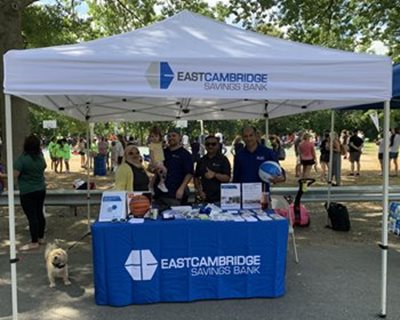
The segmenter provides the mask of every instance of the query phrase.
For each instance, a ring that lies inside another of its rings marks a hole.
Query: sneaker
[[[162,182],[160,182],[157,187],[163,192],[165,193],[168,192],[168,188],[164,185],[166,184]]]
[[[357,173],[354,175],[359,176],[360,176],[360,173]]]
[[[354,173],[349,173],[348,176],[354,176]]]
[[[20,251],[28,251],[35,250],[39,249],[39,243],[29,243],[24,245],[19,248]]]

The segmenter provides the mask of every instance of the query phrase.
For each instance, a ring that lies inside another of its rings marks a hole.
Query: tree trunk
[[[0,83],[3,84],[4,78],[3,56],[9,49],[23,49],[23,41],[21,31],[21,27],[22,13],[26,6],[27,6],[35,1],[30,0],[0,0]],[[28,102],[18,98],[14,97],[12,99],[12,123],[13,129],[12,133],[13,141],[13,152],[14,158],[21,153],[25,136],[29,134],[30,130],[29,115]],[[0,104],[1,130],[1,138],[3,143],[1,150],[1,161],[5,163],[6,161],[6,140],[5,103],[3,86],[1,86]]]

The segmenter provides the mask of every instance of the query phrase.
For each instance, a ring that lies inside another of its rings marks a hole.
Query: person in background
[[[355,176],[353,175],[359,176],[360,174],[360,159],[364,142],[363,139],[358,136],[358,129],[354,129],[356,130],[353,130],[353,135],[350,137],[348,145],[349,153],[349,158],[351,165],[351,169],[350,176]],[[354,172],[355,168],[355,163],[357,172]]]
[[[54,136],[53,136],[50,141],[49,145],[48,146],[49,155],[51,160],[51,166],[50,168],[56,172],[57,172],[58,162],[57,154],[56,156],[58,146],[57,145],[57,138]]]
[[[400,128],[395,128],[392,133],[391,138],[390,136],[390,141],[389,148],[390,146],[389,155],[389,161],[390,159],[392,163],[393,161],[394,169],[394,174],[390,175],[392,176],[398,176],[398,158],[400,143]]]
[[[226,183],[230,181],[231,173],[231,166],[228,159],[220,153],[219,140],[214,136],[208,136],[205,141],[205,145],[208,153],[200,159],[196,167],[194,183],[198,196],[202,202],[209,203],[213,203],[220,202],[220,187],[221,183]]]
[[[64,137],[61,142],[62,160],[64,161],[65,167],[65,173],[69,173],[70,171],[69,161],[71,157],[71,148],[66,139]]]
[[[330,144],[329,132],[325,132],[323,136],[323,138],[320,144],[320,164],[322,172],[321,173],[321,179],[326,180],[327,176],[328,169],[329,163],[329,142]]]
[[[234,140],[233,140],[231,149],[230,151],[231,153],[234,157],[240,152],[244,149],[244,145],[242,141],[242,137],[239,135],[237,135]]]
[[[31,238],[31,242],[22,246],[19,250],[24,251],[38,249],[40,244],[44,244],[44,236],[46,224],[46,221],[43,210],[44,202],[46,194],[46,189],[44,173],[46,165],[40,146],[40,141],[38,137],[34,135],[30,135],[24,140],[23,152],[16,160],[14,164],[14,175],[17,179],[20,193],[20,199],[22,208],[29,222],[29,229]]]
[[[383,174],[383,163],[384,145],[384,140],[380,133],[377,139],[375,142],[378,147],[378,158],[380,165],[381,172],[377,175],[382,176]]]
[[[345,154],[343,155],[343,159],[347,159],[348,155],[349,148],[348,143],[349,145],[349,134],[348,130],[342,130],[341,137],[341,143],[343,147],[344,145],[345,150]]]
[[[56,146],[54,147],[55,153],[57,160],[55,167],[55,172],[58,173],[62,173],[63,171],[63,154],[64,156],[63,149],[63,139],[59,139],[57,142]]]
[[[296,158],[295,175],[295,177],[300,177],[301,171],[301,161],[298,148],[300,143],[301,143],[304,132],[302,131],[300,131],[294,141],[294,150]]]
[[[117,143],[115,140],[111,142],[111,146],[110,150],[111,154],[111,169],[114,173],[117,169],[118,165],[118,154]]]
[[[183,205],[187,203],[189,193],[188,184],[193,175],[193,163],[191,154],[185,149],[183,147],[181,143],[181,135],[179,129],[174,129],[169,130],[168,137],[168,147],[164,151],[164,155],[165,159],[164,164],[167,169],[167,177],[165,182],[168,192],[164,193],[158,188],[155,188],[155,198],[156,202],[160,207],[160,211],[175,205]]]
[[[194,164],[196,164],[200,158],[200,147],[199,138],[193,136],[191,144],[192,159]]]
[[[302,168],[301,178],[310,178],[311,174],[311,170],[312,168],[316,163],[316,156],[314,144],[311,140],[311,135],[308,133],[304,133],[303,136],[302,142],[299,144],[298,149],[301,162]]]
[[[118,166],[115,177],[115,190],[128,191],[148,191],[149,182],[149,178],[144,167],[143,168],[142,160],[139,149],[133,145],[128,145],[125,149],[124,153],[124,157],[122,161],[121,165]]]
[[[124,154],[124,150],[126,145],[124,139],[124,137],[120,134],[117,135],[116,145],[117,155],[118,156],[117,161],[119,166],[122,162],[122,161]]]
[[[341,152],[340,141],[337,133],[333,132],[332,134],[333,146],[332,169],[332,180],[334,176],[335,178],[336,183],[335,184],[331,182],[333,187],[334,186],[340,186],[341,184]],[[330,151],[330,144],[328,144],[327,148],[329,153]]]
[[[169,191],[165,184],[165,181],[167,173],[167,169],[164,164],[165,157],[164,156],[164,151],[162,143],[162,135],[161,130],[157,127],[153,127],[150,131],[150,142],[149,146],[150,156],[150,170],[155,172],[158,177],[158,181],[157,188],[165,193]],[[151,191],[154,191],[154,185],[156,178],[154,175],[150,182],[150,186],[149,187]]]
[[[86,167],[86,158],[87,146],[86,142],[84,138],[80,138],[79,141],[78,147],[80,158],[80,162],[81,168],[85,169]]]

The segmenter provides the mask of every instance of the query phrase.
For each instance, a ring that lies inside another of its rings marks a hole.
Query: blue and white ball
[[[278,163],[274,161],[265,161],[260,165],[259,170],[259,176],[261,180],[267,183],[270,183],[270,180],[277,177],[282,175],[282,170]]]

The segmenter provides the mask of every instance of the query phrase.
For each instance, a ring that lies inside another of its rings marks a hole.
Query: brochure
[[[125,202],[126,192],[116,192],[106,191],[102,193],[102,197],[99,218],[99,222],[106,222],[115,220],[119,220],[126,219],[126,207]]]
[[[229,210],[231,209],[236,210],[240,210],[241,206],[241,188],[239,183],[224,183],[220,185],[221,191],[221,209],[225,210]]]
[[[242,183],[242,208],[245,209],[261,209],[262,184],[260,183]]]

